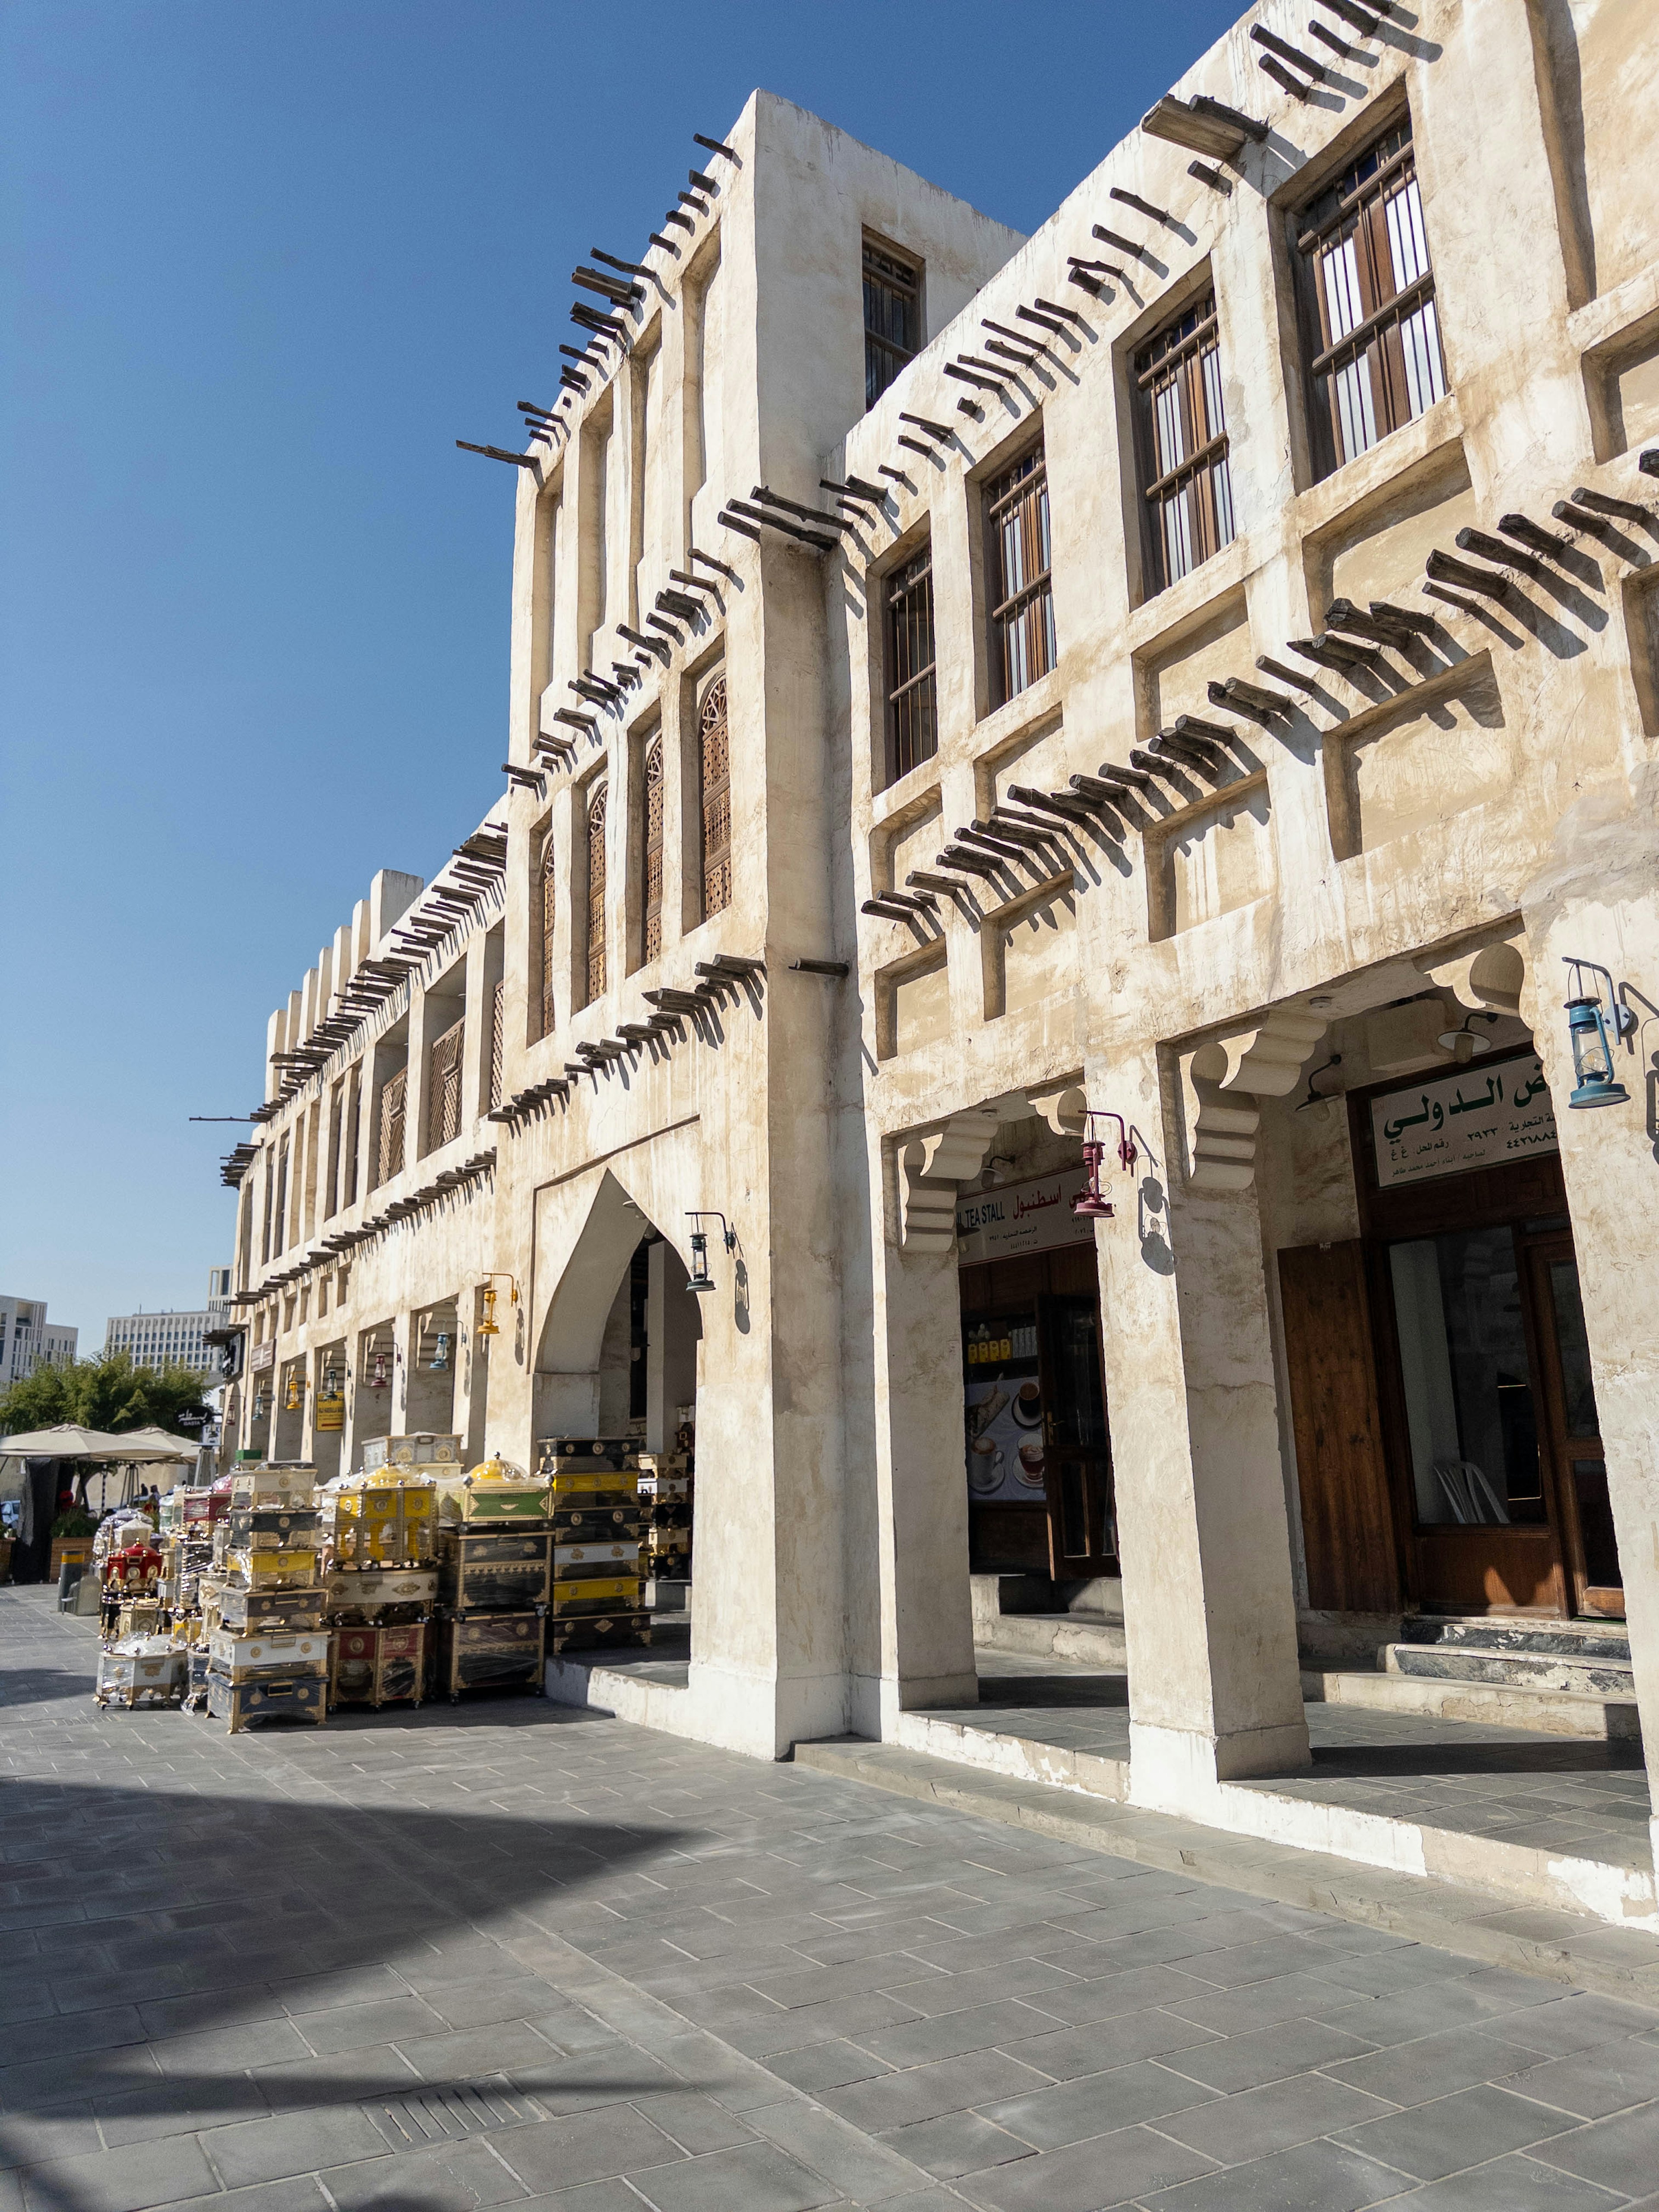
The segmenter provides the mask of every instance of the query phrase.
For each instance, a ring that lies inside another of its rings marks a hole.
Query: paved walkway
[[[1157,2212],[1349,2212],[1382,2203],[1430,2212],[1574,2212],[1658,2201],[1659,2013],[1470,1962],[1380,1933],[790,1766],[767,1766],[530,1698],[344,1716],[326,1729],[227,1736],[206,1718],[95,1711],[89,1629],[54,1615],[44,1594],[1,1590],[0,1608],[0,2212],[315,2211],[530,2204],[592,2212],[794,2212],[869,2205],[888,2212],[1087,2212],[1122,2204]]]

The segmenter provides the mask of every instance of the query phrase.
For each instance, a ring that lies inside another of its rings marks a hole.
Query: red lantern
[[[1133,1169],[1139,1157],[1122,1116],[1107,1109],[1085,1109],[1085,1139],[1082,1147],[1086,1181],[1085,1188],[1072,1203],[1075,1217],[1088,1219],[1112,1218],[1115,1209],[1102,1189],[1101,1173],[1106,1154],[1107,1145],[1094,1134],[1092,1123],[1100,1118],[1117,1121],[1120,1134],[1117,1147],[1119,1163],[1126,1173]]]

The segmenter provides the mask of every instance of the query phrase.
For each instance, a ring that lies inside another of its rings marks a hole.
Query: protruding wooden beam
[[[1268,125],[1206,95],[1198,94],[1189,102],[1166,94],[1141,120],[1140,128],[1146,133],[1212,157],[1225,158],[1237,155],[1247,141],[1261,142],[1268,137]]]
[[[539,465],[535,456],[514,453],[486,445],[477,444],[458,439],[454,441],[457,447],[522,468],[535,469]]]

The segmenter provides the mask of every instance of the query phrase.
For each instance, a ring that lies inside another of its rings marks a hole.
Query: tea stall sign
[[[1085,1188],[1085,1170],[1079,1167],[1000,1188],[963,1194],[956,1208],[959,1265],[965,1266],[1038,1250],[1094,1241],[1093,1221],[1078,1219],[1072,1211],[1073,1201]]]
[[[1478,1167],[1490,1166],[1559,1150],[1554,1112],[1540,1062],[1535,1055],[1522,1055],[1480,1073],[1476,1065],[1460,1067],[1455,1073],[1386,1094],[1370,1102],[1378,1184],[1382,1188],[1400,1187]]]

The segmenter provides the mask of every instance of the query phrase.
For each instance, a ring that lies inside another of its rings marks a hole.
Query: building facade
[[[973,1700],[972,1572],[1121,1579],[1136,1802],[1236,1824],[1240,1781],[1307,1764],[1298,1653],[1355,1650],[1419,1612],[1627,1620],[1638,1704],[1659,1732],[1659,1468],[1655,1432],[1659,670],[1659,188],[1623,157],[1659,80],[1659,24],[1613,0],[1431,0],[1370,32],[1263,0],[1026,240],[784,101],[760,94],[704,152],[651,246],[580,272],[581,349],[518,464],[508,789],[434,880],[384,873],[271,1024],[260,1134],[225,1165],[240,1193],[234,1299],[249,1341],[235,1419],[242,1447],[347,1465],[363,1436],[438,1427],[529,1462],[541,1437],[632,1425],[655,1443],[689,1402],[697,1443],[696,1599],[687,1680],[641,1697],[653,1723],[768,1756],[814,1735],[902,1736],[907,1714]]]
[[[63,1364],[75,1360],[79,1330],[48,1322],[46,1304],[0,1294],[0,1388],[24,1380],[40,1365]]]
[[[220,1360],[206,1333],[221,1328],[231,1312],[231,1270],[226,1267],[210,1269],[208,1296],[204,1310],[181,1311],[168,1309],[110,1317],[106,1323],[104,1357],[126,1353],[135,1365],[159,1370],[176,1363],[205,1375],[217,1373]]]

